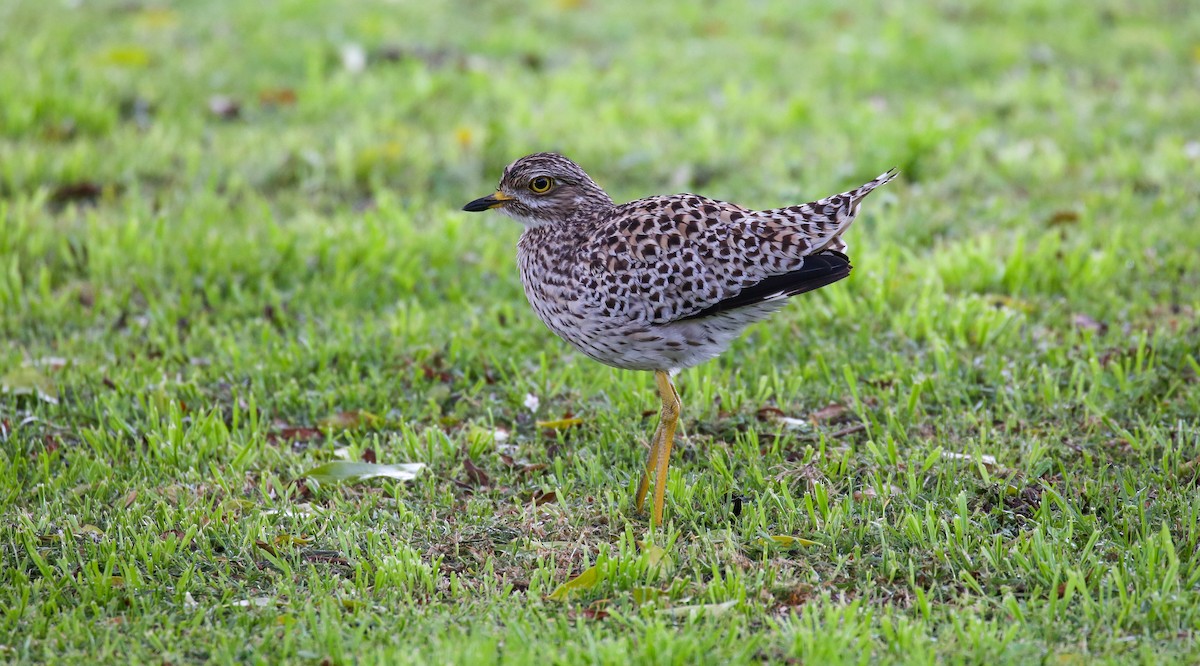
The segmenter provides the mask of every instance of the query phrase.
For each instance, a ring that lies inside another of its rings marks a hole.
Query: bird
[[[517,266],[525,294],[536,315],[551,331],[585,355],[601,363],[621,369],[653,372],[662,409],[635,498],[635,510],[641,512],[653,476],[652,527],[662,524],[669,459],[683,404],[672,379],[680,372],[721,355],[746,328],[780,310],[788,299],[847,278],[852,268],[842,236],[854,220],[864,197],[898,175],[895,168],[852,190],[808,203],[760,211],[690,193],[653,196],[618,205],[578,164],[557,153],[541,152],[519,158],[504,169],[496,191],[462,206],[468,212],[496,210],[524,225],[517,246]]]

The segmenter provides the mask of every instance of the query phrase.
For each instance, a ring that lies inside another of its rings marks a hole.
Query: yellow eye
[[[535,193],[541,194],[547,192],[553,185],[553,181],[551,178],[544,176],[540,176],[532,179],[529,184],[529,189]]]

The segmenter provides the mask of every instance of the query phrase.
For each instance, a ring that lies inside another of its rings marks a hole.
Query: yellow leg
[[[644,500],[648,490],[651,477],[657,464],[657,459],[661,447],[663,427],[661,418],[651,440],[650,451],[647,460],[643,475],[639,484],[635,499],[635,504],[636,510],[640,512],[643,508]]]
[[[653,519],[654,524],[661,525],[662,521],[668,468],[673,439],[681,409],[681,402],[677,392],[666,372],[656,372],[656,383],[663,401],[662,419],[664,422],[662,438],[658,456],[655,485],[655,495]]]
[[[681,407],[681,402],[668,373],[656,370],[655,377],[656,383],[662,403],[660,421],[653,438],[647,464],[635,499],[636,509],[641,510],[649,484],[649,477],[653,468],[655,479],[655,487],[652,520],[654,525],[661,525],[665,498],[665,489],[671,449]]]

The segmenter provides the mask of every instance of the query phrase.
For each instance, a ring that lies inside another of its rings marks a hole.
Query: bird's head
[[[505,168],[495,193],[472,201],[464,206],[463,210],[472,212],[496,209],[531,228],[556,223],[567,223],[581,216],[592,215],[613,205],[611,198],[574,162],[556,153],[537,153],[520,158]]]

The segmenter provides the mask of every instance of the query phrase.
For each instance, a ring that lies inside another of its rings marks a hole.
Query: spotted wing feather
[[[891,171],[854,190],[799,206],[756,211],[690,194],[648,198],[617,207],[608,219],[596,227],[583,245],[590,254],[579,263],[580,281],[590,287],[579,307],[600,318],[633,319],[654,325],[699,318],[817,289],[848,276],[851,263],[841,252],[840,236],[854,220],[861,199],[896,174]]]

